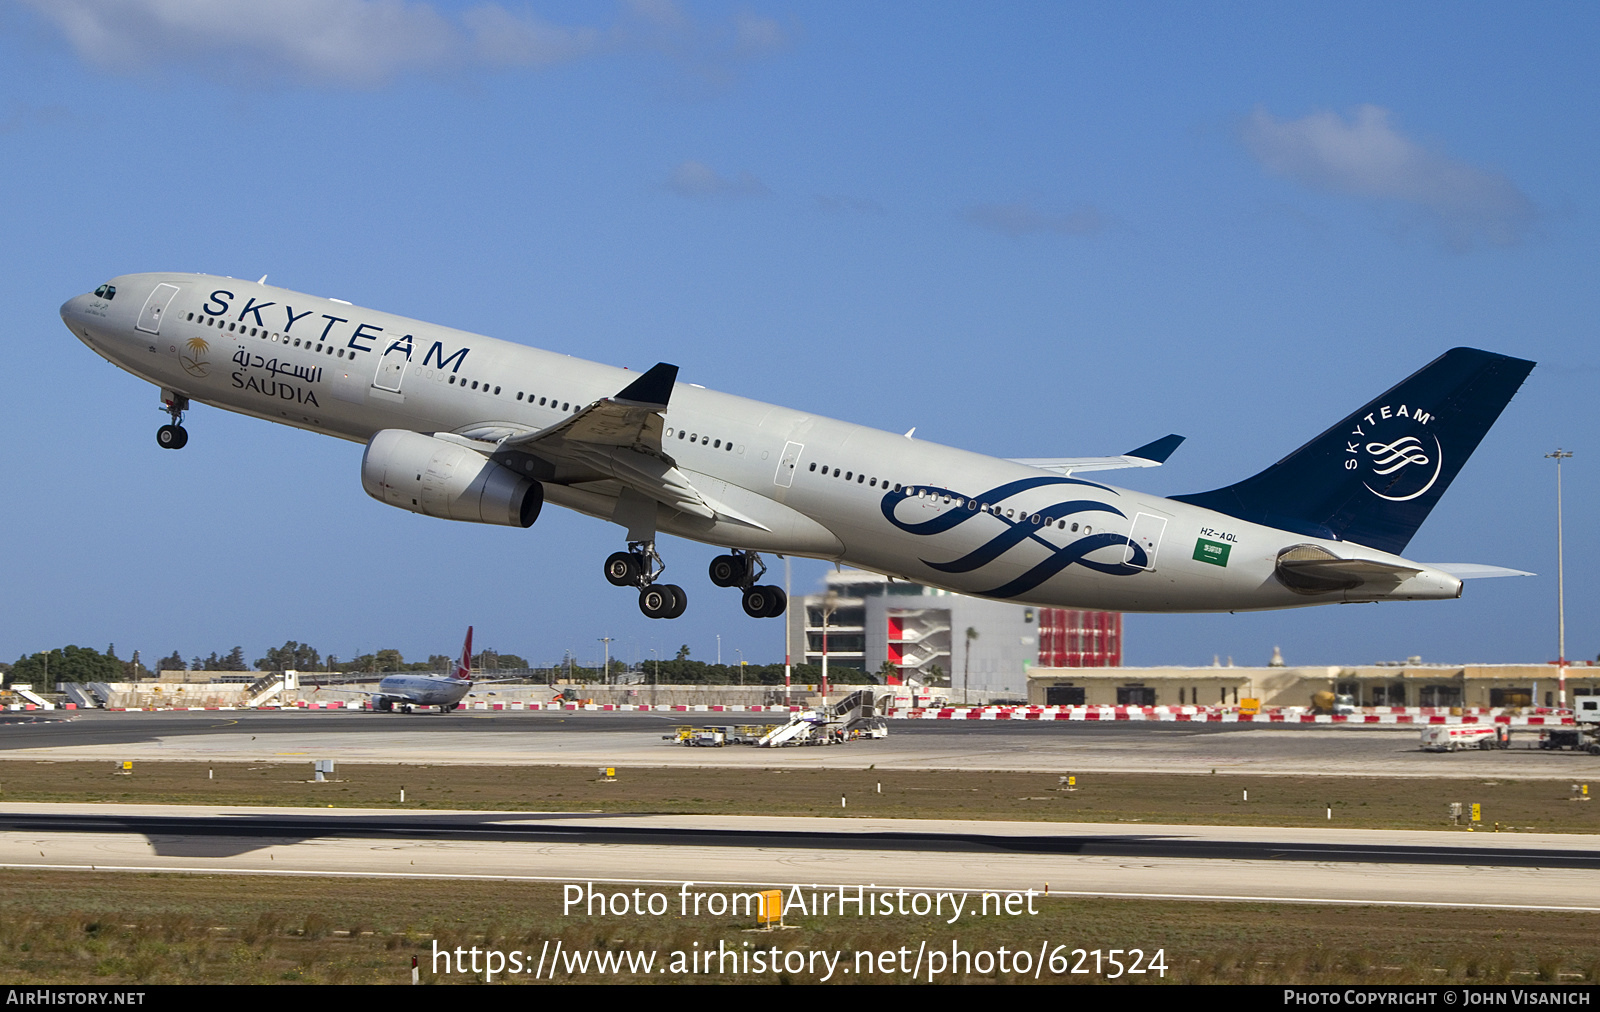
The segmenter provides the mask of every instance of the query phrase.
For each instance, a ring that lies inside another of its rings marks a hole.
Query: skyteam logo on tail
[[[1388,501],[1403,502],[1421,497],[1438,481],[1443,465],[1442,444],[1432,433],[1417,430],[1435,419],[1433,413],[1401,404],[1397,406],[1385,405],[1360,417],[1346,442],[1345,470],[1363,471],[1363,485],[1375,495]]]
[[[942,562],[920,559],[931,568],[944,573],[963,573],[977,571],[1012,550],[1030,546],[1046,550],[1045,558],[1014,579],[995,587],[973,592],[985,596],[1007,599],[1028,592],[1073,564],[1109,575],[1130,577],[1148,568],[1150,559],[1144,548],[1119,532],[1095,531],[1095,524],[1072,519],[1080,514],[1107,513],[1126,520],[1126,514],[1108,503],[1090,499],[1067,500],[1036,508],[1006,507],[1006,501],[1024,492],[1050,485],[1078,485],[1111,493],[1109,488],[1079,479],[1063,477],[1039,477],[1010,482],[969,498],[949,489],[931,486],[912,486],[883,495],[881,510],[886,519],[898,529],[919,536],[939,535],[971,522],[989,529],[1001,528],[990,540],[957,559]],[[897,506],[910,499],[931,500],[943,508],[933,519],[907,523],[897,516]],[[1067,545],[1054,544],[1059,538],[1068,538]]]

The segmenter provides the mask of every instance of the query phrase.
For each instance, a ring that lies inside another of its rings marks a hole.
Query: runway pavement
[[[1600,911],[1600,836],[1168,826],[736,817],[607,815],[591,813],[405,813],[353,810],[211,808],[172,806],[0,804],[0,867],[258,874],[527,879],[543,881],[761,887],[868,886],[934,890],[992,890],[1099,896],[1469,906]]]
[[[1210,725],[1162,723],[964,722],[892,721],[888,738],[836,746],[769,749],[735,746],[718,749],[686,748],[661,739],[690,717],[698,724],[756,723],[755,715],[552,712],[459,712],[445,715],[348,712],[83,712],[0,722],[0,759],[270,761],[289,757],[377,763],[704,767],[779,767],[1001,770],[1027,771],[1219,773],[1528,778],[1592,778],[1600,774],[1600,757],[1536,749],[1537,732],[1519,732],[1506,752],[1421,753],[1417,728],[1381,727]]]

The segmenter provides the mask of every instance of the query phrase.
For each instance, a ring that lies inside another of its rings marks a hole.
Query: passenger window
[[[849,471],[846,471],[845,476],[845,480],[847,481],[851,480],[853,476],[853,472]]]
[[[817,465],[814,461],[810,465],[809,470],[814,473],[817,469]]]
[[[840,474],[840,468],[833,468],[832,473],[832,477],[838,477]]]
[[[1071,532],[1077,532],[1079,529],[1079,523],[1073,523],[1070,528]]]
[[[864,474],[859,476],[856,478],[858,484],[864,482],[866,477]]]
[[[721,448],[721,440],[717,439],[713,444],[714,448]]]

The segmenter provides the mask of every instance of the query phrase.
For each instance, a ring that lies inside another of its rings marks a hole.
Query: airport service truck
[[[1423,751],[1442,752],[1451,752],[1474,748],[1482,750],[1509,748],[1510,734],[1508,726],[1493,724],[1455,724],[1451,725],[1433,725],[1423,728],[1421,735],[1421,747]]]
[[[1592,755],[1600,756],[1600,696],[1579,696],[1574,699],[1575,726],[1567,727],[1547,728],[1541,735],[1539,745],[1541,749],[1585,751]]]

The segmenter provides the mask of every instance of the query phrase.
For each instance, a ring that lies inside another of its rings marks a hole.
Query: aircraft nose
[[[81,318],[81,312],[83,304],[88,297],[80,295],[67,300],[60,308],[60,315],[64,323],[70,326]]]

